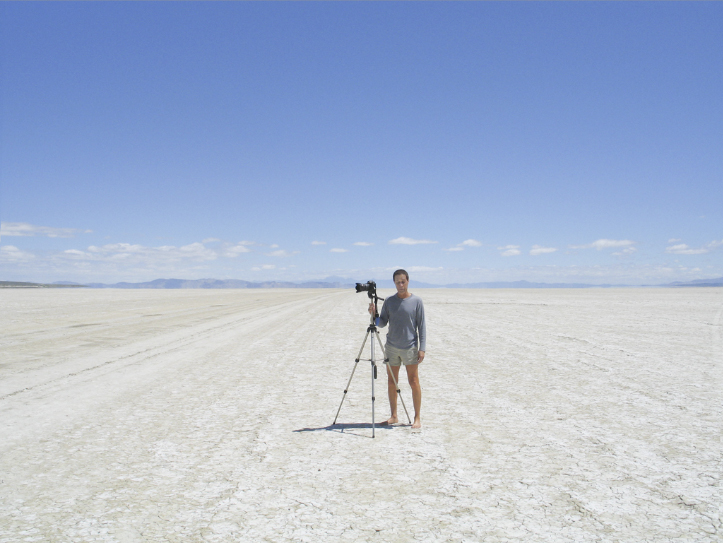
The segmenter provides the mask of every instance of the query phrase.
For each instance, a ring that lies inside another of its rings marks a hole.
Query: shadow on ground
[[[305,428],[294,430],[292,431],[296,433],[303,432],[330,431],[355,435],[361,437],[371,437],[371,435],[361,434],[348,430],[368,429],[372,429],[372,423],[345,423],[343,424],[333,424],[325,427]],[[382,424],[378,424],[374,427],[378,430],[388,430],[400,427],[404,427],[408,425],[397,424],[393,425]]]

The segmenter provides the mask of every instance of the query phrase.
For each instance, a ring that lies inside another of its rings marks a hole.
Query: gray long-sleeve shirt
[[[396,294],[385,299],[378,322],[379,327],[384,327],[389,323],[389,329],[387,335],[386,343],[398,349],[404,349],[417,348],[422,351],[426,351],[426,330],[424,309],[422,299],[412,294],[406,298],[402,299]]]

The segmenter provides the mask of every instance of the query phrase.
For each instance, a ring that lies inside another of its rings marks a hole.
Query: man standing
[[[404,364],[412,392],[415,415],[412,429],[421,429],[421,389],[418,374],[418,365],[424,360],[426,348],[426,331],[424,311],[422,300],[408,291],[409,275],[404,269],[394,271],[393,279],[398,293],[385,299],[377,324],[380,328],[389,324],[385,349],[394,378],[398,382],[400,367]],[[391,417],[384,424],[393,424],[398,422],[397,409],[397,394],[394,380],[388,374],[388,393],[391,412]],[[369,313],[374,314],[374,304],[370,304]]]

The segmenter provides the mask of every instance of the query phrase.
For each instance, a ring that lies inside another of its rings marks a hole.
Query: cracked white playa
[[[166,541],[284,541],[689,542],[722,541],[723,289],[526,290],[420,290],[428,318],[428,353],[420,371],[423,394],[422,433],[412,434],[408,426],[379,427],[371,440],[370,363],[360,362],[335,428],[331,425],[367,326],[366,298],[349,291],[309,290],[136,291],[110,290],[1,290],[0,299],[0,542],[35,541],[129,542]],[[388,412],[382,371],[377,382],[377,421]],[[402,371],[402,392],[411,410],[411,396]]]

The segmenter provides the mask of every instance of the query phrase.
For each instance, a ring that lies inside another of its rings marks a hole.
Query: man
[[[415,415],[412,429],[421,429],[420,411],[422,394],[418,374],[418,365],[424,360],[426,348],[426,331],[424,311],[422,300],[408,291],[409,275],[404,269],[394,271],[393,278],[397,293],[385,300],[377,322],[378,327],[383,327],[389,324],[385,350],[394,379],[398,381],[401,364],[405,366],[409,384],[411,385]],[[388,374],[388,393],[391,412],[391,417],[384,424],[393,424],[398,422],[397,409],[397,394],[394,380]],[[369,306],[370,315],[374,313],[374,303]]]

